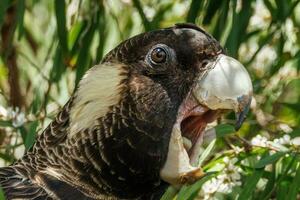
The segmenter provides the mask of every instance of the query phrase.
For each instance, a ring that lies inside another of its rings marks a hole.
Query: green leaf
[[[216,132],[216,134],[218,138],[223,137],[232,133],[235,133],[236,131],[234,127],[234,126],[227,124],[219,124],[221,125],[217,125],[215,128]]]
[[[0,28],[1,28],[5,18],[4,16],[5,16],[7,8],[9,7],[11,1],[9,0],[1,0],[0,3]]]
[[[241,193],[238,198],[238,200],[245,200],[249,199],[252,195],[253,191],[254,191],[259,180],[262,176],[264,171],[262,170],[255,170],[252,175],[248,176],[244,184],[244,188],[241,192]]]
[[[212,1],[208,1],[208,5],[206,9],[206,13],[203,20],[203,24],[206,25],[210,24],[212,19],[217,12],[220,8],[222,5],[219,0],[210,0]]]
[[[140,16],[142,20],[145,30],[146,31],[150,31],[152,28],[152,26],[150,22],[147,18],[144,12],[140,1],[138,0],[133,0],[133,4],[136,8],[137,9]]]
[[[216,141],[216,139],[212,140],[211,142],[201,155],[198,162],[198,166],[201,166],[205,160],[209,155],[213,149],[215,145]]]
[[[23,35],[24,31],[24,21],[25,5],[25,0],[18,0],[17,3],[17,15],[18,31],[18,39],[20,40]]]
[[[300,120],[300,114],[299,116],[300,110],[299,102],[300,96],[300,79],[296,78],[298,79],[293,79],[290,81],[284,86],[280,95],[276,101],[274,106],[273,109],[273,115],[275,115],[277,120],[279,120],[284,123],[286,123],[292,126],[299,126]]]
[[[290,184],[289,189],[286,199],[292,200],[296,200],[297,199],[297,195],[300,187],[300,166],[298,166],[295,177],[294,178],[291,185]]]
[[[283,181],[279,183],[276,193],[276,200],[294,200],[292,199],[288,199],[286,198],[287,196],[290,185],[290,182],[286,181]]]
[[[190,186],[186,186],[186,185],[182,187],[177,196],[177,200],[190,200],[194,198],[197,194],[198,192],[201,188],[204,183],[210,179],[216,174],[212,172],[211,172],[209,173],[208,173],[202,178],[198,181],[192,185]]]
[[[88,65],[90,60],[90,56],[89,52],[91,44],[92,44],[93,38],[97,30],[99,23],[99,17],[101,13],[99,9],[93,16],[92,22],[94,22],[91,25],[87,26],[85,33],[81,39],[83,40],[82,45],[80,48],[80,49],[76,65],[77,69],[76,74],[75,85],[77,85],[87,69],[88,69]]]
[[[175,187],[169,186],[167,190],[161,198],[160,200],[171,200],[175,198],[173,197],[175,197],[177,193],[177,189],[173,188]]]
[[[270,172],[270,174],[268,178],[268,181],[265,187],[264,188],[263,192],[261,193],[257,199],[261,199],[262,200],[269,196],[269,195],[273,190],[275,186],[276,181],[275,177],[276,179],[275,175],[275,171],[271,171],[273,172]]]
[[[297,128],[295,129],[291,132],[289,134],[292,138],[300,136],[300,128]]]
[[[249,23],[252,12],[253,9],[251,5],[251,1],[242,1],[242,7],[239,13],[236,12],[237,3],[235,0],[232,6],[233,12],[232,21],[232,25],[230,33],[228,37],[225,45],[228,49],[228,53],[233,57],[237,57],[239,47],[243,40],[242,41],[244,35],[246,35],[246,31]]]
[[[64,53],[68,53],[68,44],[67,37],[66,20],[66,9],[65,0],[55,0],[55,4],[54,2],[55,8],[55,13],[57,25],[57,32],[59,40],[60,45]]]
[[[264,4],[267,8],[272,16],[273,21],[276,17],[278,10],[274,7],[270,1],[271,0],[264,0]]]
[[[203,2],[202,0],[192,0],[191,4],[190,5],[186,20],[186,21],[191,23],[195,23],[197,17],[199,12],[201,9]]]
[[[53,82],[58,82],[61,78],[62,75],[66,68],[64,65],[63,61],[63,57],[62,50],[60,46],[58,46],[55,52],[55,54],[53,60],[53,66],[50,73],[50,81]]]
[[[7,162],[12,163],[14,161],[14,157],[7,153],[1,153],[0,151],[0,158]]]
[[[12,123],[13,122],[9,121],[0,120],[0,127],[13,127]]]
[[[19,127],[18,128],[18,129],[20,132],[23,142],[26,141],[27,133],[28,133],[25,127],[23,126]]]
[[[269,164],[273,164],[274,163],[286,154],[286,152],[276,152],[275,154],[269,155],[265,157],[264,157],[258,161],[254,167],[257,168],[262,168]]]
[[[31,112],[36,115],[37,114],[42,110],[39,110],[43,108],[41,108],[42,102],[42,98],[39,90],[38,89],[34,89],[34,98],[30,106]]]
[[[170,2],[166,4],[162,4],[164,5],[158,9],[156,13],[151,22],[152,29],[156,29],[161,27],[160,26],[161,20],[162,22],[166,13],[171,12],[169,11],[173,8],[174,4],[173,2]]]
[[[106,24],[107,19],[105,15],[105,8],[103,4],[104,3],[100,3],[100,8],[99,23],[98,28],[99,42],[97,47],[96,60],[98,62],[103,59],[104,53],[104,47],[106,43],[107,37],[107,30],[109,29],[107,25]],[[130,18],[127,22],[125,30],[131,30],[132,28],[132,21]]]
[[[27,151],[34,143],[35,141],[36,132],[36,129],[38,125],[38,121],[33,121],[35,122],[31,122],[29,126],[29,131],[27,133],[26,138],[24,144]]]
[[[99,25],[98,33],[99,37],[99,41],[97,49],[96,61],[98,62],[103,59],[104,53],[104,48],[106,41],[107,36],[106,31],[106,27],[103,23],[100,27]]]
[[[5,200],[6,199],[2,188],[0,185],[0,200]]]
[[[212,35],[218,40],[220,40],[226,33],[226,29],[229,19],[228,21],[229,10],[230,0],[225,0],[223,1],[222,2],[222,8],[219,10],[220,14],[219,14],[217,19],[216,20],[216,24],[212,32]]]
[[[69,32],[68,43],[69,47],[68,48],[72,51],[70,52],[75,51],[79,49],[76,49],[76,44],[78,44],[79,39],[82,32],[85,27],[86,24],[82,22],[80,22],[76,23],[76,24],[72,26],[71,30]]]

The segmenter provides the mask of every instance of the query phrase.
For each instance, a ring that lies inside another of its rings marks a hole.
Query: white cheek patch
[[[70,115],[70,131],[69,136],[72,136],[77,133],[83,130],[93,126],[96,120],[106,114],[111,106],[118,104],[121,98],[121,90],[122,88],[121,83],[125,78],[124,74],[125,70],[121,65],[113,65],[109,63],[96,66],[90,69],[84,76],[80,82],[73,104]]]

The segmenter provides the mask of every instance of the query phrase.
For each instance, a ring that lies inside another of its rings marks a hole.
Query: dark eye
[[[167,58],[167,54],[165,50],[163,48],[159,47],[158,47],[154,49],[153,49],[150,55],[151,61],[155,63],[156,64],[163,63],[165,62]]]

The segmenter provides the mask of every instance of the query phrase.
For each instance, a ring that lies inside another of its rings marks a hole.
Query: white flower
[[[224,193],[228,194],[226,193],[231,193],[232,192],[232,188],[231,185],[233,184],[229,183],[224,183],[220,184],[220,185],[218,189],[218,192]]]
[[[296,137],[291,140],[291,144],[295,145],[296,146],[300,146],[300,137]]]
[[[225,164],[229,164],[230,160],[229,161],[229,156],[228,158],[227,156],[223,158],[223,161]]]
[[[223,160],[225,166],[223,168],[221,172],[218,176],[213,178],[205,183],[203,185],[199,194],[200,195],[200,199],[215,199],[213,198],[216,192],[217,193],[222,193],[227,194],[231,193],[234,186],[240,186],[241,184],[241,177],[240,172],[243,170],[237,166],[233,165],[237,162],[236,158],[231,159],[228,157],[224,157]]]
[[[15,127],[19,127],[23,125],[25,121],[25,114],[22,112],[20,112],[20,113],[16,115],[16,116],[13,120],[12,125]]]
[[[8,107],[7,110],[7,112],[6,117],[10,119],[11,119],[15,116],[15,112],[13,108],[12,107]]]
[[[252,137],[251,143],[252,145],[257,146],[263,147],[267,147],[268,146],[267,142],[268,144],[268,139],[265,137],[260,135],[256,135],[253,139]]]
[[[241,177],[240,173],[242,170],[241,168],[234,165],[237,161],[236,157],[235,159],[234,157],[227,165],[224,169],[223,171],[226,176],[226,180],[230,182],[233,182],[240,181]]]
[[[290,144],[291,141],[289,140],[291,139],[290,135],[285,134],[282,138],[283,138],[284,145],[285,144]]]
[[[3,117],[7,117],[7,111],[4,107],[0,106],[0,118]]]
[[[289,125],[281,123],[280,125],[279,123],[279,128],[286,133],[289,133],[293,131],[293,130]]]
[[[10,108],[7,109],[7,117],[12,120],[12,124],[15,128],[19,127],[23,125],[25,121],[25,114],[23,112],[22,113],[18,107],[14,109],[10,107]]]
[[[202,189],[205,194],[214,194],[217,190],[221,183],[221,180],[216,178],[212,178],[212,179],[204,183]]]
[[[155,14],[155,9],[154,8],[149,6],[145,6],[144,8],[144,12],[147,18],[151,20],[152,20]]]
[[[269,140],[265,137],[260,135],[254,136],[256,137],[252,138],[251,143],[253,146],[265,147],[270,149],[274,151],[273,153],[275,153],[277,151],[288,151],[288,147],[285,145],[291,145],[291,139],[290,135],[286,134],[282,136],[282,137],[274,139],[273,141]]]
[[[271,16],[270,18],[271,14],[270,13],[264,4],[262,0],[258,0],[255,5],[254,13],[255,14],[251,16],[250,21],[250,26],[252,26],[256,28],[260,28],[262,29],[267,27],[269,22],[270,22]]]
[[[273,142],[277,144],[284,145],[290,145],[291,143],[291,139],[290,135],[286,134],[282,137],[274,139],[274,141]]]
[[[244,148],[238,147],[240,146],[234,146],[233,144],[233,149],[236,154],[240,154],[238,153],[244,152]]]
[[[275,48],[269,45],[266,45],[259,51],[255,59],[255,64],[260,66],[264,65],[268,66],[269,65],[277,58],[277,54]]]
[[[129,4],[133,2],[130,0],[123,0],[121,1],[125,4]]]

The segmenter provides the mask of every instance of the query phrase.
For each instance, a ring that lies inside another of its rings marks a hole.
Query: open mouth
[[[180,109],[178,118],[177,123],[179,123],[181,132],[182,140],[184,148],[187,153],[189,157],[189,161],[192,166],[196,167],[198,163],[198,159],[200,155],[200,149],[203,139],[205,131],[207,124],[211,123],[217,119],[225,111],[221,110],[212,110],[198,103],[198,102],[193,95],[189,95],[189,96],[184,102],[181,106]]]
[[[201,153],[201,149],[204,135],[207,124],[208,124],[216,120],[223,112],[221,109],[213,110],[205,106],[200,104],[191,92],[181,105],[178,113],[176,123],[174,124],[172,134],[170,139],[168,157],[166,163],[164,167],[160,173],[161,177],[166,181],[174,185],[179,185],[185,183],[191,183],[197,180],[204,175],[201,169],[198,165],[198,161]]]
[[[249,75],[243,65],[234,59],[221,54],[217,59],[206,65],[210,68],[206,74],[199,76],[194,86],[189,94],[180,106],[177,115],[176,121],[173,127],[169,143],[167,158],[164,165],[160,171],[160,177],[165,181],[173,185],[180,185],[186,183],[192,183],[198,180],[204,175],[198,163],[201,152],[201,148],[206,127],[210,123],[217,119],[224,111],[229,110],[235,111],[236,117],[236,130],[239,129],[244,121],[250,106],[252,94],[252,84]]]

